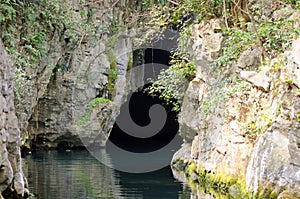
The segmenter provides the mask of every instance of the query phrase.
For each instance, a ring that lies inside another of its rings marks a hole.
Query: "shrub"
[[[79,127],[80,126],[86,124],[86,123],[89,119],[89,116],[92,110],[93,109],[97,108],[99,105],[100,104],[105,104],[111,102],[109,99],[104,98],[100,97],[102,98],[96,98],[89,102],[89,103],[84,114],[83,115],[76,123]]]
[[[188,80],[192,80],[195,75],[195,71],[196,67],[194,63],[189,56],[185,53],[176,53],[171,57],[172,59],[170,63],[172,65],[167,69],[162,71],[159,75],[157,80],[155,81],[152,80],[152,85],[145,90],[152,96],[157,96],[161,99],[168,105],[172,105],[174,111],[179,112],[182,104],[185,91],[188,85]]]

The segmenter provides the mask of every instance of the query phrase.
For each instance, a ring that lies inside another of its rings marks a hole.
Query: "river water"
[[[24,164],[23,166],[24,172],[28,179],[29,189],[33,195],[30,199],[108,199],[112,198],[137,199],[174,199],[178,198],[182,199],[186,199],[190,198],[191,192],[188,187],[175,180],[169,167],[164,168],[154,172],[138,174],[128,173],[118,171],[104,165],[97,160],[87,151],[81,151],[63,152],[52,151],[48,152],[37,152],[27,156],[23,160]]]

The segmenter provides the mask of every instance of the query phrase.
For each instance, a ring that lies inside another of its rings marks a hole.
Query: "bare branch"
[[[259,36],[258,30],[256,26],[252,16],[249,12],[249,10],[247,10],[247,11],[243,9],[238,5],[237,4],[234,0],[230,1],[233,2],[235,4],[235,8],[237,7],[239,10],[248,16],[250,20],[253,25],[253,28],[255,32],[258,42],[259,46],[261,50],[261,59],[260,57],[261,64],[262,64],[264,60],[265,52],[263,46],[263,44]]]
[[[223,10],[225,17],[225,21],[226,29],[228,30],[229,29],[227,15],[226,4],[226,0],[223,0]]]
[[[166,0],[169,2],[173,4],[178,6],[180,4],[172,0]]]

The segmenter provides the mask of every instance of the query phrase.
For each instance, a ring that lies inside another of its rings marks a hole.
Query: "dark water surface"
[[[111,198],[148,199],[174,199],[178,198],[182,199],[186,199],[190,198],[190,189],[175,180],[169,167],[153,172],[140,174],[136,174],[120,172],[103,165],[98,161],[87,151],[61,152],[52,151],[50,152],[42,152],[34,153],[24,158],[24,172],[28,177],[29,191],[35,195],[31,199],[95,199],[102,198],[107,199]]]

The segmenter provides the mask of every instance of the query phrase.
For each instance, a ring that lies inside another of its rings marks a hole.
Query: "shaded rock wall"
[[[47,57],[43,58],[41,62],[26,71],[26,75],[31,78],[23,79],[20,83],[25,94],[20,96],[15,102],[22,133],[23,145],[28,147],[43,148],[56,148],[60,143],[64,143],[67,148],[72,147],[79,147],[90,145],[104,146],[105,142],[112,127],[122,101],[126,95],[126,73],[128,65],[130,61],[131,43],[130,37],[126,36],[126,32],[121,39],[109,31],[112,25],[115,29],[124,24],[122,20],[128,13],[131,7],[137,6],[135,1],[123,0],[117,2],[108,0],[99,2],[82,4],[77,1],[68,2],[68,8],[72,14],[72,20],[78,22],[74,28],[83,32],[78,35],[78,40],[74,43],[67,33],[59,32],[55,32],[47,47]],[[83,9],[86,13],[91,8],[94,13],[88,22],[83,22],[85,19],[78,10]],[[109,98],[112,102],[99,103],[89,106],[97,98]],[[96,31],[85,33],[84,27],[80,27],[83,23],[87,23],[86,26]],[[119,24],[114,24],[117,20]]]
[[[14,88],[14,80],[13,76],[14,72],[14,66],[9,56],[4,47],[2,41],[0,41],[0,198],[2,198],[1,193],[7,189],[11,185],[11,189],[14,189],[15,194],[22,195],[27,194],[26,186],[27,186],[26,178],[23,175],[21,160],[20,146],[21,144],[21,136],[18,121],[15,112],[13,86]]]
[[[74,146],[82,146],[81,140],[85,145],[98,144],[103,147],[106,140],[105,136],[99,140],[95,140],[99,134],[103,134],[108,137],[109,130],[113,126],[116,115],[113,111],[118,109],[120,103],[119,100],[114,103],[114,99],[121,98],[125,95],[124,88],[126,85],[126,71],[129,59],[129,53],[125,53],[127,64],[119,62],[119,55],[115,55],[116,63],[121,63],[117,67],[118,74],[117,79],[114,85],[116,94],[111,98],[112,102],[99,103],[100,107],[92,107],[92,110],[88,110],[88,105],[96,98],[108,98],[108,92],[107,87],[111,64],[108,59],[105,50],[106,44],[100,41],[95,44],[82,45],[74,54],[72,63],[67,71],[63,73],[55,71],[47,88],[45,95],[41,98],[31,119],[29,128],[31,139],[37,139],[36,146],[55,147],[61,142],[69,142]],[[131,46],[130,41],[128,41],[118,48],[124,52],[128,52]]]

